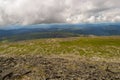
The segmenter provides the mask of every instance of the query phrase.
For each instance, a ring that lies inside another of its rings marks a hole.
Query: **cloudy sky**
[[[104,22],[120,22],[120,0],[0,0],[0,25],[21,24],[20,25],[36,24],[51,23],[87,23]]]

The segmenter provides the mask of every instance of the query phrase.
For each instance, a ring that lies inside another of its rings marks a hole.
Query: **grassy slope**
[[[104,57],[111,58],[115,57],[116,58],[120,58],[120,37],[77,37],[75,38],[59,38],[43,39],[29,40],[25,41],[13,42],[0,42],[0,54],[16,54],[20,55],[25,54],[40,54],[45,55],[58,54],[56,55],[61,54],[72,54],[84,56],[93,57],[95,56],[100,57]]]

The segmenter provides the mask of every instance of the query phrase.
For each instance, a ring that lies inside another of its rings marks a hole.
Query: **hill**
[[[52,24],[46,25],[48,24],[40,25],[35,25],[23,26],[25,27],[21,26],[23,28],[18,29],[0,30],[0,40],[18,41],[21,40],[38,39],[43,38],[57,38],[62,37],[60,38],[69,37],[75,37],[83,35],[84,36],[92,35],[99,36],[107,36],[120,35],[120,24],[118,23],[108,23],[110,24],[104,23],[100,23],[102,24]],[[16,25],[15,27],[17,27]]]
[[[43,39],[29,40],[13,42],[8,42],[4,41],[0,42],[0,80],[103,80],[119,80],[120,78],[120,38],[119,36],[99,37],[91,36],[93,37],[81,37],[61,38],[55,38]]]

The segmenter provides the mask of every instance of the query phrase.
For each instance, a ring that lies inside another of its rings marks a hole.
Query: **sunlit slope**
[[[28,54],[38,54],[45,55],[58,54],[56,55],[61,54],[73,54],[78,55],[92,57],[90,56],[107,57],[115,57],[120,58],[120,37],[116,36],[118,37],[112,36],[114,37],[84,37],[68,38],[59,38],[43,39],[29,40],[25,41],[13,42],[0,42],[0,54],[15,54],[19,55]]]

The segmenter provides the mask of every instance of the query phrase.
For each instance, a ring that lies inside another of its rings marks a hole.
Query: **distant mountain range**
[[[119,35],[120,35],[120,24],[118,23],[97,23],[95,24],[50,24],[34,25],[22,26],[21,27],[23,28],[13,29],[15,28],[11,29],[1,29],[0,32],[0,40],[12,40],[10,41],[14,40],[16,41],[19,40],[35,39],[42,38],[49,38],[64,37],[71,37],[83,35],[89,35],[104,36]],[[17,27],[16,25],[15,27]]]

